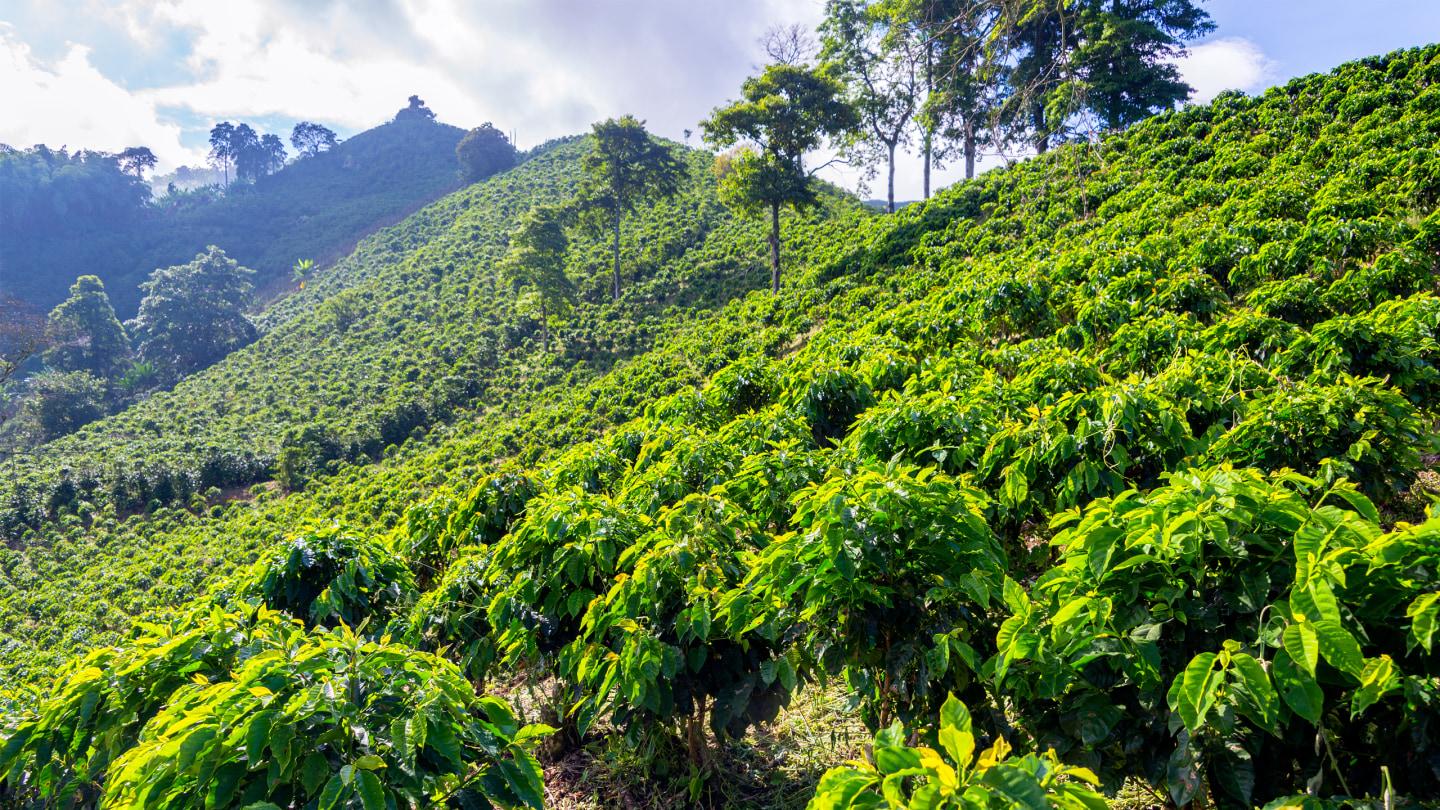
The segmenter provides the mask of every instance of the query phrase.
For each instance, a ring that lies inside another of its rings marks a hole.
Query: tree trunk
[[[887,212],[893,214],[895,210],[894,188],[895,158],[896,142],[891,142],[888,146],[887,185]]]
[[[1046,130],[1044,106],[1036,106],[1032,111],[1032,121],[1035,128],[1036,148],[1038,154],[1043,154],[1048,150],[1049,146],[1050,135]]]
[[[621,224],[621,215],[617,207],[613,225],[613,256],[612,279],[612,300],[617,301],[620,295],[620,246]]]
[[[923,181],[923,198],[928,200],[931,192],[931,171],[934,127],[932,119],[922,115],[921,119],[922,123]],[[933,38],[926,44],[925,55],[925,85],[927,104],[934,91],[933,66]]]
[[[966,179],[973,179],[975,170],[977,143],[974,122],[968,119],[965,125],[964,143],[965,171]]]
[[[928,128],[924,135],[922,148],[923,156],[923,198],[928,200],[930,196],[932,153],[932,136]]]
[[[545,300],[542,294],[540,300],[541,329],[542,335],[542,350],[547,354],[549,350],[549,339],[548,316]]]
[[[778,294],[780,287],[780,242],[779,238],[780,228],[779,212],[781,207],[778,202],[771,204],[771,231],[769,237],[771,264],[771,284],[773,293]]]

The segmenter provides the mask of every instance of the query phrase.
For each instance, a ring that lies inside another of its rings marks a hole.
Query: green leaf
[[[1250,718],[1264,729],[1278,736],[1279,701],[1268,674],[1255,658],[1245,653],[1235,653],[1231,658],[1242,699],[1239,704],[1239,710]]]
[[[1316,681],[1313,672],[1308,672],[1296,663],[1287,650],[1281,650],[1276,655],[1272,669],[1275,681],[1281,697],[1291,710],[1317,727],[1321,720],[1324,698],[1322,690]]]
[[[971,717],[966,706],[952,694],[948,696],[941,709],[940,718],[939,742],[949,755],[951,759],[958,767],[966,768],[970,766],[975,746]]]
[[[1199,729],[1214,703],[1216,698],[1215,691],[1222,675],[1215,666],[1217,656],[1213,653],[1203,653],[1194,657],[1183,673],[1178,678],[1179,687],[1176,696],[1176,705],[1172,706],[1179,714],[1187,729],[1193,732]]]
[[[369,770],[363,770],[358,773],[358,777],[356,785],[364,810],[385,810],[386,806],[385,792],[381,781],[377,775]]]
[[[1030,810],[1049,810],[1051,806],[1048,800],[1044,789],[1034,776],[1012,765],[1002,763],[985,772],[982,782],[993,789],[1005,799],[1007,807],[1026,808]]]
[[[246,737],[246,748],[247,758],[252,768],[258,767],[262,753],[269,739],[273,720],[276,716],[276,712],[272,710],[265,710],[252,717],[247,728]]]
[[[1285,650],[1294,662],[1314,679],[1319,658],[1319,643],[1314,626],[1307,622],[1296,622],[1287,626],[1282,635],[1282,642]]]
[[[372,754],[368,754],[360,757],[353,763],[355,769],[365,771],[371,771],[386,767],[384,760],[380,757]]]
[[[307,795],[314,796],[330,772],[329,765],[325,757],[318,752],[312,752],[305,759],[302,766],[300,776],[302,785]]]
[[[1353,636],[1337,622],[1322,620],[1314,624],[1321,655],[1333,666],[1357,678],[1361,677],[1365,669],[1364,658],[1358,643]]]
[[[1387,694],[1400,686],[1400,677],[1391,658],[1387,654],[1367,660],[1360,677],[1361,685],[1352,696],[1351,705],[1352,718],[1360,714]]]
[[[1432,651],[1433,640],[1440,618],[1440,591],[1421,595],[1412,602],[1407,609],[1406,615],[1411,621],[1410,635],[1411,645],[1423,647],[1427,653]]]

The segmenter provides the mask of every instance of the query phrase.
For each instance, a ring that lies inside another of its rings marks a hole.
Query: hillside
[[[758,293],[759,230],[720,213],[700,157],[688,196],[644,214],[646,262],[627,299],[582,309],[552,359],[514,350],[485,371],[471,410],[395,449],[329,465],[300,492],[130,516],[109,495],[26,509],[35,529],[0,559],[8,672],[34,682],[64,654],[93,649],[52,683],[13,695],[0,720],[0,798],[40,802],[64,792],[129,804],[347,801],[365,807],[438,800],[539,803],[541,771],[529,751],[545,731],[518,722],[496,692],[558,728],[543,777],[576,806],[711,804],[791,806],[841,757],[768,743],[824,684],[844,692],[869,730],[943,724],[927,755],[899,728],[875,738],[880,769],[915,768],[900,790],[954,783],[978,747],[997,743],[963,779],[1013,805],[1055,785],[1042,753],[1093,771],[1107,795],[1143,782],[1180,805],[1256,806],[1293,794],[1430,797],[1440,791],[1440,751],[1430,738],[1437,709],[1440,517],[1433,513],[1440,392],[1440,46],[1359,62],[1249,98],[1234,94],[1144,122],[1095,146],[1070,145],[880,217],[837,203],[821,217],[787,223],[788,278],[780,296]],[[365,243],[311,316],[301,310],[263,340],[175,390],[195,403],[176,410],[227,448],[275,446],[276,424],[302,428],[308,415],[345,440],[364,434],[336,374],[374,373],[371,394],[407,384],[433,398],[449,365],[478,356],[479,334],[518,348],[523,325],[485,283],[486,247],[504,215],[559,193],[579,142],[455,195]],[[180,463],[195,447],[138,444],[115,427],[86,433],[29,469],[34,481],[90,452]],[[820,786],[841,807],[879,778],[857,767],[830,772]],[[597,299],[603,247],[590,244],[571,263]],[[358,309],[356,338],[323,323],[349,299]],[[345,368],[313,369],[305,351],[324,342]],[[628,785],[593,775],[637,765],[651,776]],[[134,615],[163,614],[111,647]],[[254,402],[209,425],[230,400]]]
[[[256,273],[256,287],[267,298],[289,283],[291,268],[298,259],[309,258],[323,265],[348,254],[361,237],[459,186],[455,147],[465,131],[450,125],[398,120],[365,131],[318,155],[296,160],[277,172],[260,178],[251,186],[233,184],[229,193],[214,200],[174,202],[165,200],[132,219],[112,219],[113,225],[92,225],[87,218],[25,239],[6,239],[0,246],[0,291],[16,295],[45,310],[59,302],[78,274],[101,276],[121,318],[133,316],[140,298],[138,286],[155,268],[184,263],[213,243]]]
[[[331,461],[378,459],[386,450],[446,418],[456,407],[479,407],[578,368],[600,370],[648,345],[673,308],[710,307],[749,285],[747,275],[759,247],[758,226],[736,222],[715,199],[706,159],[691,154],[691,183],[679,197],[648,210],[627,229],[624,244],[636,285],[619,305],[583,306],[559,335],[565,351],[554,368],[530,369],[537,330],[532,319],[513,312],[514,293],[499,287],[492,267],[514,217],[532,205],[566,199],[576,183],[585,141],[572,139],[506,173],[457,192],[364,241],[356,251],[272,312],[273,328],[253,346],[127,410],[39,448],[9,468],[12,474],[0,486],[0,531],[12,544],[29,545],[24,533],[87,503],[126,512],[165,504],[183,504],[212,487],[248,486],[280,474],[281,450],[292,448],[285,476],[298,479]],[[598,272],[608,261],[604,237],[582,239],[570,252],[582,302],[605,299]]]

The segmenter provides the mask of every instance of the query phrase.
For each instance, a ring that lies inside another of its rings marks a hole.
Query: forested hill
[[[121,319],[132,316],[141,297],[139,286],[155,269],[185,263],[212,244],[257,273],[255,283],[262,296],[274,295],[289,279],[296,260],[311,259],[322,266],[350,252],[360,238],[460,185],[455,149],[465,131],[433,120],[395,120],[361,133],[320,154],[298,158],[275,173],[258,177],[252,184],[234,182],[224,195],[189,191],[143,205],[116,182],[98,183],[80,155],[60,161],[23,160],[25,153],[0,154],[0,183],[11,197],[0,240],[0,293],[18,296],[43,311],[59,302],[78,276],[89,273],[101,277]]]
[[[1439,795],[1440,516],[1433,508],[1440,390],[1440,45],[1357,62],[1249,98],[1239,94],[1152,118],[1096,144],[1069,144],[882,217],[847,201],[786,223],[786,272],[778,295],[760,291],[763,229],[721,212],[701,156],[681,198],[646,209],[626,252],[643,257],[618,304],[604,304],[604,243],[580,241],[564,268],[590,297],[544,351],[518,299],[489,287],[486,218],[558,194],[584,140],[537,159],[440,202],[459,214],[424,244],[197,379],[296,423],[346,426],[355,402],[331,403],[335,372],[432,396],[480,380],[479,408],[381,454],[318,464],[289,491],[137,509],[127,480],[119,495],[76,487],[35,509],[36,527],[0,559],[0,625],[16,628],[1,655],[17,681],[42,680],[0,702],[0,797],[33,807],[70,799],[119,807],[531,806],[578,795],[596,805],[718,806],[843,807],[1103,807],[1126,791],[1144,806],[1393,807]],[[229,401],[198,386],[180,424],[199,429]],[[313,343],[356,358],[312,378],[298,360]],[[84,433],[109,453],[142,454],[149,435]],[[480,357],[485,335],[505,349],[494,366],[453,366]],[[296,461],[324,459],[326,444],[300,436]],[[293,370],[251,389],[268,364]],[[49,677],[57,658],[90,649]]]

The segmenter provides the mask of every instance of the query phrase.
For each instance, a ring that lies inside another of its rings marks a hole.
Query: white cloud
[[[204,130],[214,120],[314,120],[351,132],[388,120],[412,92],[421,95],[444,121],[468,127],[488,120],[517,135],[521,147],[583,130],[600,118],[629,112],[647,120],[652,130],[678,140],[714,107],[737,94],[741,81],[763,61],[757,41],[767,28],[781,23],[817,24],[824,8],[821,0],[732,0],[724,4],[661,0],[495,0],[483,4],[456,0],[122,0],[102,5],[112,39],[74,44],[54,64],[41,64],[12,30],[0,23],[0,83],[20,113],[0,121],[0,140],[20,145],[38,142],[109,149],[144,143],[169,163],[203,161],[202,151],[181,145],[204,143]],[[1252,41],[1225,37],[1195,46],[1176,62],[1199,103],[1230,87],[1254,92],[1274,80],[1275,67]],[[142,55],[167,69],[149,77],[145,88],[131,92],[96,70],[85,46],[117,48]],[[914,199],[921,194],[921,160],[911,150],[897,161],[897,198]],[[861,172],[837,166],[824,176],[853,188]],[[954,182],[963,173],[954,166],[933,172],[932,189]],[[884,195],[884,176],[871,183],[872,193]],[[1005,162],[1001,156],[987,156],[982,169]],[[184,130],[166,114],[182,119],[191,128]]]
[[[97,71],[91,63],[87,46],[71,44],[62,57],[50,64],[42,64],[8,24],[0,23],[0,86],[5,88],[6,105],[13,112],[0,118],[0,142],[22,149],[41,142],[56,147],[113,151],[136,145],[148,145],[162,161],[162,170],[182,163],[203,160],[203,156],[181,145],[181,126],[162,119],[153,103],[126,90]]]
[[[1183,79],[1194,88],[1190,101],[1204,104],[1225,90],[1239,90],[1252,93],[1266,87],[1275,80],[1275,65],[1255,43],[1243,38],[1232,37],[1212,40],[1189,48],[1187,53],[1176,60]]]

